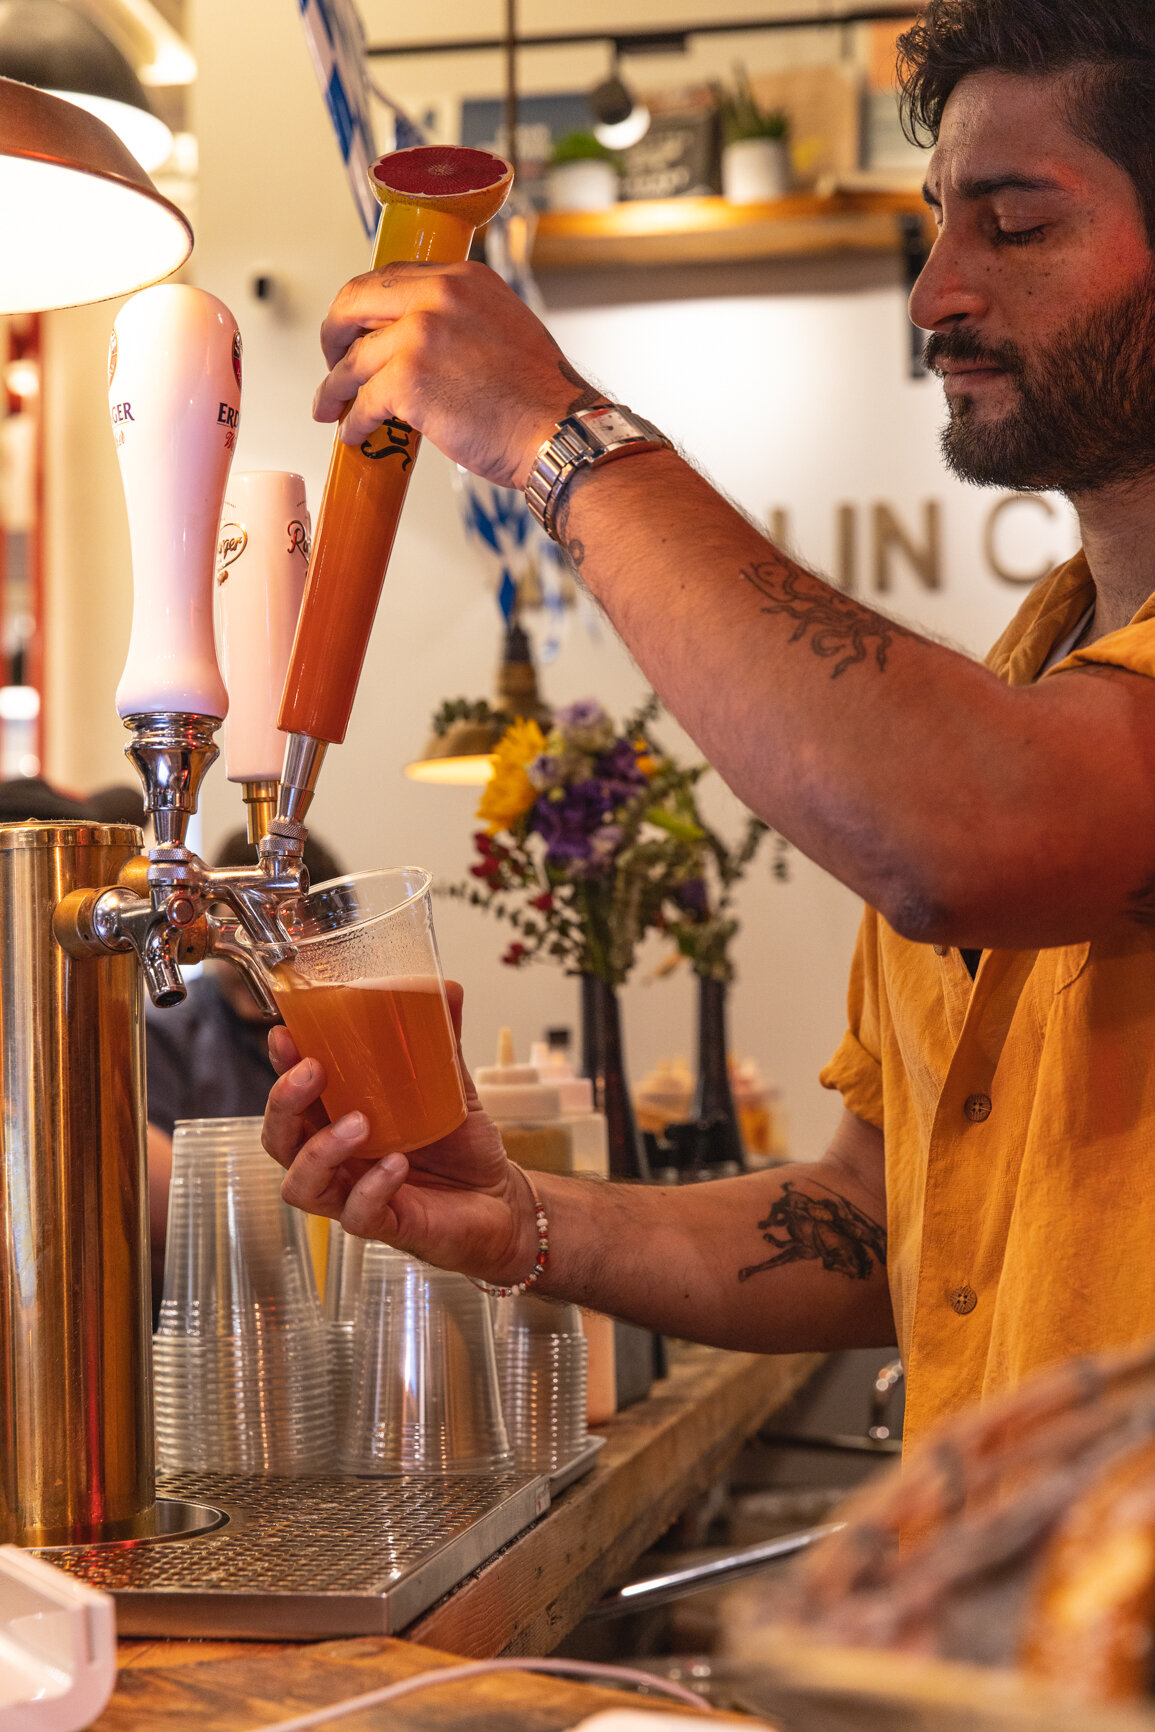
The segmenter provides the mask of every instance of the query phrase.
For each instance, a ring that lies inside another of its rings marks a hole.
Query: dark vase
[[[703,1167],[739,1172],[745,1164],[739,1121],[729,1080],[727,1025],[728,982],[699,975],[698,980],[698,1074],[692,1114],[698,1128],[699,1159]]]
[[[581,974],[582,1073],[592,1081],[596,1108],[606,1116],[611,1179],[649,1181],[651,1176],[644,1148],[638,1134],[625,1070],[619,1001],[615,990],[593,974]]]

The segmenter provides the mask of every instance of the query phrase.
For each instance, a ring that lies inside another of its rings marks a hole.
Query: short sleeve
[[[819,1076],[822,1087],[840,1092],[847,1110],[880,1130],[884,1129],[881,1047],[878,1009],[879,999],[878,958],[878,914],[867,908],[860,927],[848,985],[848,1028],[834,1054]]]

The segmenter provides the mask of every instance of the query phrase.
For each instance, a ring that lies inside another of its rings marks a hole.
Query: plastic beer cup
[[[420,868],[392,868],[353,874],[324,884],[282,906],[279,916],[296,954],[265,971],[281,1015],[301,1055],[319,1059],[327,1075],[322,1100],[331,1121],[358,1109],[369,1119],[369,1136],[358,1156],[412,1151],[440,1138],[462,1123],[466,1114],[464,1087],[433,928],[429,874]]]

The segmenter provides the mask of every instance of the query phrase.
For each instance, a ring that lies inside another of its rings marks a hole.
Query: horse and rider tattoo
[[[895,636],[908,635],[886,618],[872,613],[812,578],[808,573],[778,561],[761,561],[741,570],[740,575],[764,598],[763,615],[785,614],[796,622],[790,643],[809,638],[813,654],[825,659],[838,658],[830,676],[836,679],[851,666],[866,662],[872,655],[880,672],[886,669],[888,650]]]
[[[793,1181],[786,1181],[764,1220],[757,1222],[764,1239],[777,1253],[764,1261],[738,1271],[739,1282],[776,1267],[804,1260],[818,1260],[825,1270],[856,1280],[868,1280],[876,1267],[886,1267],[887,1231],[839,1194],[830,1191],[828,1197],[816,1197],[798,1189]]]

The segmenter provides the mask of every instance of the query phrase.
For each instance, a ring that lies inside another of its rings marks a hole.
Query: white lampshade
[[[107,125],[73,103],[11,80],[0,78],[0,314],[44,310],[126,295],[171,274],[189,257],[193,242],[191,227],[180,209],[159,194],[139,164]]]

